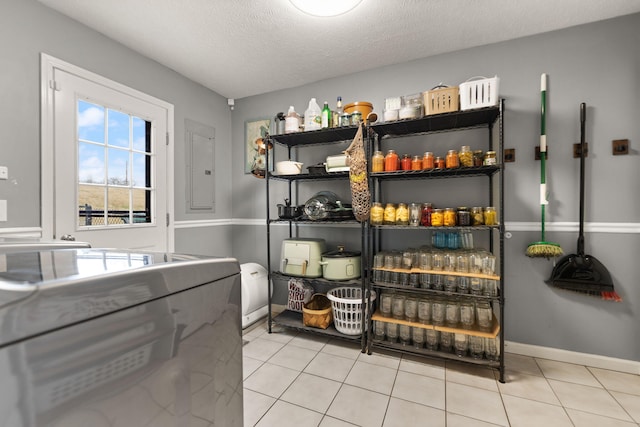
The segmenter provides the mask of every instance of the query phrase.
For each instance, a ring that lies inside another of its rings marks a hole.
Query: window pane
[[[137,153],[133,153],[133,164],[132,179],[133,177],[132,185],[135,187],[151,187],[150,178],[150,162],[151,156],[146,155]]]
[[[105,140],[104,134],[105,130],[104,121],[105,110],[104,107],[84,101],[78,101],[78,135],[79,139],[102,143],[104,144]]]
[[[138,151],[149,152],[147,148],[147,122],[137,117],[133,117],[133,149]]]
[[[78,221],[79,226],[101,226],[143,223],[151,223],[152,178],[151,171],[153,158],[151,151],[151,122],[114,110],[84,101],[78,101],[78,192],[79,196]],[[108,146],[103,145],[106,139]]]
[[[105,172],[105,150],[102,146],[81,142],[79,142],[78,149],[78,177],[79,183],[95,183],[104,184]]]
[[[147,190],[137,189],[132,189],[133,197],[133,209],[134,223],[151,223],[150,210],[150,205],[151,191]]]
[[[108,148],[108,184],[113,185],[129,185],[129,152],[130,151],[112,148]]]
[[[130,191],[126,188],[119,188],[109,187],[107,199],[108,201],[108,220],[109,224],[125,224],[129,223],[129,214],[130,208],[129,197]]]
[[[79,213],[78,222],[78,226],[100,225],[104,225],[104,209],[105,187],[92,185],[79,185],[78,192]]]
[[[129,129],[130,119],[129,121],[130,116],[120,112],[112,110],[108,110],[108,143],[110,146],[125,147],[130,147],[129,140],[130,134]]]

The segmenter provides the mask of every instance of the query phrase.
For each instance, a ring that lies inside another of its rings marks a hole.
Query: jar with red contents
[[[424,203],[422,204],[421,217],[421,225],[424,226],[431,226],[431,214],[433,210],[432,205],[432,203]]]
[[[401,163],[401,169],[406,171],[407,170],[411,170],[412,160],[411,156],[409,154],[405,154],[402,156]]]
[[[385,171],[394,171],[398,170],[399,162],[399,157],[395,150],[388,150],[388,151],[385,157],[384,168]]]

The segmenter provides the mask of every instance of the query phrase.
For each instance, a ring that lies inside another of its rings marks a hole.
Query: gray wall
[[[234,164],[242,165],[244,121],[271,116],[293,104],[301,114],[311,97],[334,104],[337,95],[347,102],[359,100],[372,102],[380,114],[385,98],[428,90],[440,82],[455,85],[477,75],[500,76],[500,95],[506,99],[505,130],[505,148],[516,148],[516,162],[507,165],[505,175],[506,204],[504,221],[512,225],[512,237],[506,241],[505,293],[507,302],[504,326],[507,339],[511,341],[640,361],[640,343],[637,339],[640,314],[640,295],[632,256],[639,252],[640,198],[636,187],[640,180],[639,155],[640,79],[640,14],[443,55],[319,82],[305,86],[237,100],[232,122]],[[586,222],[588,231],[596,224],[603,223],[598,232],[588,232],[586,236],[586,252],[596,256],[612,273],[616,290],[625,300],[618,304],[551,288],[544,283],[553,268],[552,262],[524,256],[527,244],[540,240],[539,163],[534,160],[534,147],[539,144],[540,76],[544,71],[549,74],[547,131],[550,155],[548,170],[550,197],[547,240],[559,242],[567,253],[575,253],[577,236],[579,160],[572,157],[572,144],[579,141],[579,103],[587,102],[587,139],[590,144],[587,162]],[[233,172],[233,211],[236,218],[264,218],[265,185],[236,167]],[[244,229],[234,236],[234,253],[259,262],[265,259],[265,226],[260,224],[254,233]],[[611,139],[631,140],[631,155],[612,157]],[[325,146],[324,151],[300,151],[301,159],[309,164],[321,161],[331,147]],[[279,260],[279,240],[286,230],[276,229],[273,236],[272,265],[276,267]],[[413,201],[414,185],[398,189],[397,201]],[[631,233],[613,233],[612,223],[631,223]],[[333,242],[348,238],[320,228],[317,232]],[[271,208],[285,196],[282,184],[273,194]],[[451,148],[458,148],[461,142],[451,135]],[[283,148],[276,152],[276,160],[283,159]],[[301,200],[310,195],[302,189]],[[357,245],[357,237],[350,244]]]
[[[0,6],[0,51],[4,59],[0,72],[0,165],[9,167],[10,180],[0,182],[0,198],[8,200],[9,221],[0,224],[2,228],[40,227],[40,53],[43,52],[169,102],[175,106],[175,220],[180,221],[227,219],[232,217],[228,179],[231,174],[231,164],[226,159],[231,141],[231,114],[225,98],[163,66],[42,5],[34,0],[4,0]],[[215,188],[216,210],[212,213],[187,213],[185,198],[185,152],[184,148],[185,118],[216,128],[216,173],[219,177]],[[230,224],[222,225],[206,228],[207,233],[180,228],[176,230],[176,251],[231,256]]]
[[[338,94],[346,101],[371,100],[379,113],[385,97],[421,92],[442,81],[455,85],[474,75],[501,76],[501,95],[506,98],[506,148],[516,148],[516,162],[506,167],[506,223],[527,225],[539,221],[538,192],[539,164],[533,160],[533,147],[538,144],[539,114],[539,74],[550,73],[548,130],[550,150],[549,174],[551,196],[548,220],[554,224],[571,223],[567,231],[551,231],[546,238],[560,243],[568,254],[575,251],[577,211],[578,161],[571,157],[571,144],[579,139],[578,105],[583,101],[589,105],[587,131],[591,149],[587,164],[587,223],[632,223],[633,233],[589,232],[586,249],[608,267],[625,302],[616,304],[552,289],[543,283],[553,267],[549,261],[524,257],[525,246],[539,239],[539,228],[523,226],[506,242],[506,337],[513,341],[640,361],[640,344],[637,339],[640,299],[632,256],[640,251],[638,232],[640,202],[635,185],[639,182],[638,153],[640,105],[639,97],[640,53],[639,14],[622,18],[406,63],[263,95],[238,100],[232,114],[223,97],[57,13],[32,0],[5,0],[0,7],[0,51],[5,59],[0,70],[0,164],[9,167],[10,180],[0,182],[0,198],[9,201],[9,220],[0,227],[14,229],[40,227],[39,53],[44,52],[174,104],[175,110],[175,218],[184,225],[176,228],[176,251],[235,256],[240,261],[266,263],[265,182],[244,174],[244,121],[271,116],[293,104],[301,113],[312,96],[333,102]],[[185,213],[184,122],[187,118],[216,128],[216,213],[203,214]],[[358,244],[358,230],[315,230],[308,227],[301,230],[302,236],[320,232],[332,243]],[[628,137],[633,152],[628,156],[611,156],[610,140]],[[279,258],[279,241],[288,231],[282,226],[273,230],[275,264]],[[326,154],[321,147],[305,153],[308,163],[320,161]],[[189,220],[211,221],[213,226],[191,228]],[[316,188],[301,188],[302,200]],[[336,184],[333,191],[348,195],[348,190]],[[274,196],[272,209],[282,199]],[[231,150],[233,169],[227,159]]]

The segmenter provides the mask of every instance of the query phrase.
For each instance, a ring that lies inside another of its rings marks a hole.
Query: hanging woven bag
[[[365,126],[361,123],[354,139],[350,146],[345,151],[348,156],[349,166],[349,176],[352,201],[352,206],[355,218],[360,222],[366,221],[369,217],[370,213],[370,205],[371,197],[368,184],[367,163],[365,152],[363,134],[363,127]]]

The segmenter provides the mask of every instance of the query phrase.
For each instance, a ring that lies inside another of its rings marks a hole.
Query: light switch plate
[[[0,222],[6,222],[7,220],[7,200],[0,200]]]
[[[4,166],[0,166],[0,179],[5,180],[9,179],[8,178],[8,167]]]

